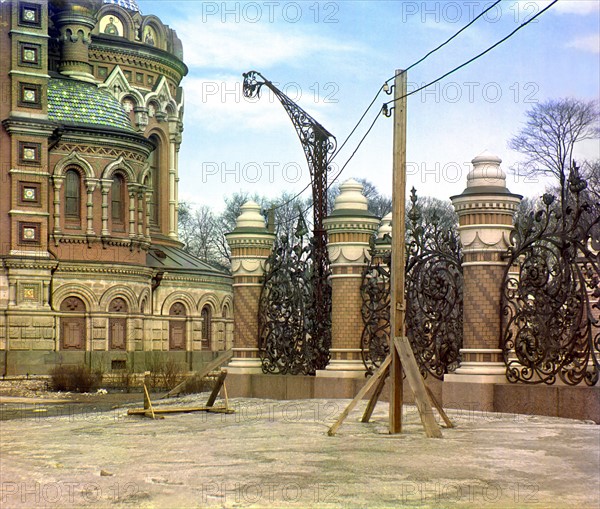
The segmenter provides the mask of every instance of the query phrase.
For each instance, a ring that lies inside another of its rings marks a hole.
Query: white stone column
[[[129,199],[129,236],[132,240],[136,235],[135,224],[136,206],[135,202],[136,194],[136,188],[134,185],[130,185],[128,189]]]
[[[137,236],[142,240],[144,236],[144,212],[143,208],[145,194],[140,185],[137,190]]]
[[[100,182],[101,186],[102,202],[102,230],[101,232],[102,236],[108,236],[110,232],[108,226],[108,194],[113,180],[105,179],[101,179]]]
[[[93,224],[93,194],[96,188],[98,180],[89,178],[85,179],[85,183],[87,192],[87,199],[86,206],[87,216],[86,218],[87,222],[86,235],[95,235]]]
[[[64,176],[53,176],[54,198],[53,202],[54,210],[54,224],[53,233],[57,234],[61,232],[61,204],[60,193],[62,185],[64,180]]]
[[[331,359],[326,369],[317,372],[317,376],[354,377],[359,378],[364,377],[366,369],[362,361],[361,350],[361,339],[364,326],[361,313],[362,303],[361,291],[362,275],[369,256],[369,247],[371,238],[379,226],[380,219],[368,211],[368,202],[363,193],[363,185],[351,179],[340,185],[340,195],[336,198],[333,211],[323,222],[328,234],[328,250],[331,270],[332,298],[332,338]]]
[[[275,235],[267,230],[264,219],[260,212],[260,206],[252,200],[242,206],[242,212],[238,218],[233,232],[226,234],[226,238],[231,250],[231,256],[233,280],[234,331],[233,348],[233,358],[228,367],[229,373],[262,373],[261,361],[259,357],[258,340],[258,316],[259,302],[265,268],[265,262],[272,251]]]
[[[505,368],[500,347],[501,290],[506,263],[504,256],[510,244],[510,235],[513,229],[513,219],[522,197],[511,193],[506,187],[506,175],[500,166],[502,159],[486,151],[472,160],[473,167],[467,177],[467,187],[462,194],[451,198],[459,219],[459,230],[463,251],[463,277],[464,283],[463,342],[461,366],[452,374],[445,375],[444,382],[505,383]]]
[[[177,240],[176,210],[177,203],[176,202],[176,144],[173,136],[171,138],[169,145],[169,168],[168,172],[169,184],[169,227],[168,236],[173,239]]]

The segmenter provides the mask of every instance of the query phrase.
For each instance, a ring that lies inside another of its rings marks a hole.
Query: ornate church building
[[[144,370],[152,359],[170,357],[192,368],[215,351],[231,347],[233,330],[231,277],[185,253],[178,239],[178,152],[182,140],[184,100],[180,82],[187,72],[178,35],[153,15],[142,15],[135,0],[12,0],[0,4],[0,252],[0,374],[45,374],[58,363],[101,363],[107,372],[121,368]]]

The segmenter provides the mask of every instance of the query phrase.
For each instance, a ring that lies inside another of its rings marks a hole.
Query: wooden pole
[[[405,96],[407,91],[407,74],[401,70],[396,70],[394,86],[394,100],[393,169],[393,178],[392,245],[392,268],[391,309],[390,354],[392,358],[390,373],[390,393],[389,430],[391,434],[400,433],[402,429],[402,415],[403,393],[402,366],[398,353],[394,347],[394,337],[404,336],[405,311],[406,307],[404,298],[405,238],[406,149],[406,139],[407,101]]]

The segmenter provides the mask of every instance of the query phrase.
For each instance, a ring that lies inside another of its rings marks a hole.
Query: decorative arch
[[[105,16],[109,16],[111,15],[116,17],[122,22],[124,33],[119,35],[129,40],[135,40],[136,29],[135,26],[134,21],[129,12],[113,4],[106,4],[101,8],[99,9],[97,17],[100,22]],[[105,35],[100,29],[101,23],[98,23],[93,33],[101,35]]]
[[[107,165],[102,173],[102,179],[111,179],[116,171],[121,170],[126,179],[128,184],[134,183],[136,182],[135,173],[132,167],[128,163],[124,161],[124,159],[121,155],[118,159],[112,162]]]
[[[145,308],[149,305],[151,296],[149,291],[148,288],[144,288],[140,294],[138,300],[138,308],[141,313],[146,313],[149,311]]]
[[[81,157],[77,151],[72,151],[69,155],[64,157],[60,160],[57,163],[54,167],[53,174],[56,177],[64,177],[66,170],[73,166],[79,166],[84,172],[84,178],[88,179],[92,179],[96,177],[95,171],[90,163],[82,157]]]
[[[198,311],[200,312],[206,305],[210,306],[212,311],[213,317],[218,313],[220,313],[221,307],[218,297],[213,293],[205,293],[200,297],[198,304]]]
[[[228,319],[232,319],[233,317],[232,312],[233,314],[233,300],[231,295],[227,295],[222,299],[221,306],[221,317]],[[224,312],[228,309],[228,313]]]
[[[166,299],[163,302],[161,308],[161,315],[165,316],[169,316],[170,309],[173,304],[178,301],[184,303],[187,309],[187,316],[193,316],[197,315],[197,312],[194,300],[190,294],[186,292],[180,291],[175,291],[168,295]]]
[[[145,16],[141,27],[141,42],[144,43],[149,44],[149,41],[146,40],[147,31],[147,27],[154,30],[156,36],[156,40],[154,40],[152,46],[161,49],[166,50],[166,46],[167,36],[166,30],[164,26],[159,18],[153,15]]]
[[[149,178],[150,169],[150,165],[147,161],[143,166],[141,172],[139,173],[138,184],[145,186],[145,181],[148,176]]]
[[[180,105],[174,99],[168,86],[165,76],[161,76],[154,88],[155,89],[145,97],[145,104],[147,108],[151,102],[157,103],[162,111],[166,112],[167,106],[171,107],[175,114],[179,114]]]
[[[138,297],[134,291],[130,287],[123,285],[117,285],[106,290],[99,300],[99,308],[103,311],[108,311],[111,302],[116,298],[121,298],[125,300],[128,306],[130,312],[136,312],[139,308]]]
[[[60,303],[67,298],[72,296],[77,297],[83,301],[88,312],[98,309],[98,303],[95,295],[88,287],[75,283],[68,283],[63,285],[54,291],[52,297],[52,309],[56,311],[60,309]]]
[[[143,95],[136,89],[131,86],[125,76],[121,68],[117,65],[111,72],[104,82],[98,85],[100,89],[105,89],[109,92],[120,102],[127,96],[130,96],[134,98],[137,106],[141,106],[145,105],[145,101]]]

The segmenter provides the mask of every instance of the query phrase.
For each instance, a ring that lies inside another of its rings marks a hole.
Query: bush
[[[176,363],[173,358],[169,358],[164,365],[163,373],[162,374],[165,388],[168,390],[172,389],[184,380],[185,376],[184,374],[184,370],[181,364]]]
[[[89,392],[98,387],[103,378],[100,372],[93,372],[89,367],[84,365],[70,366],[59,365],[52,369],[50,373],[51,379],[50,383],[52,390],[58,391],[79,392]]]

